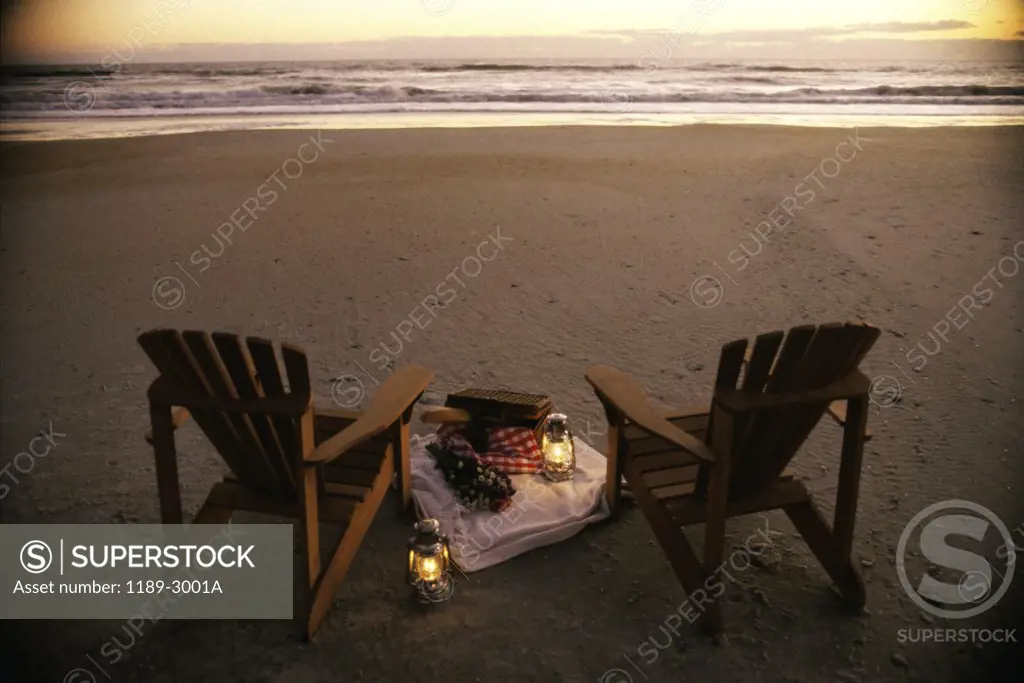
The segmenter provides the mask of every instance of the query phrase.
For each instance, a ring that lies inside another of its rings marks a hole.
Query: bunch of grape
[[[427,448],[445,479],[452,488],[459,504],[471,511],[486,509],[496,513],[502,510],[510,503],[515,491],[508,475],[488,466],[471,456],[458,454],[449,449],[442,443],[431,443]]]

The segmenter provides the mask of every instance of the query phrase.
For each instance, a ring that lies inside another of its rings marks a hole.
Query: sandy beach
[[[899,643],[898,629],[929,625],[896,577],[896,544],[905,525],[926,506],[948,499],[975,500],[1017,529],[1024,521],[1021,413],[1024,269],[1024,127],[843,129],[697,125],[674,128],[538,128],[353,131],[280,130],[3,145],[0,187],[1,468],[42,431],[51,433],[53,449],[20,469],[1,503],[4,522],[154,523],[159,521],[145,390],[157,374],[134,340],[154,327],[233,332],[301,344],[309,353],[319,402],[363,407],[391,368],[415,362],[437,373],[428,402],[470,385],[549,393],[582,437],[604,450],[604,416],[582,373],[598,362],[627,370],[662,406],[685,405],[709,399],[720,347],[733,339],[809,323],[865,319],[884,331],[862,368],[876,380],[855,544],[868,585],[868,614],[850,617],[830,594],[826,575],[781,512],[730,521],[732,543],[767,527],[777,540],[773,563],[743,572],[726,592],[727,645],[716,645],[692,626],[667,633],[665,620],[686,597],[641,513],[629,504],[622,519],[460,580],[456,598],[439,613],[420,615],[405,600],[403,547],[412,525],[386,500],[315,645],[299,643],[289,622],[166,621],[147,625],[116,662],[99,652],[114,636],[126,643],[123,622],[8,622],[3,642],[22,673],[9,681],[58,681],[79,667],[102,681],[387,681],[409,679],[464,681],[786,681],[795,683],[983,680],[1008,664],[1013,646]],[[835,490],[841,433],[826,419],[792,465],[828,512]],[[185,514],[193,514],[225,467],[194,425],[178,432]],[[1019,618],[1024,579],[980,623],[1009,628]]]

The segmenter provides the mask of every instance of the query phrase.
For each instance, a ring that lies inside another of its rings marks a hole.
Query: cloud
[[[640,59],[807,59],[809,49],[817,59],[857,59],[870,54],[874,59],[1003,60],[1024,60],[1024,35],[1003,39],[937,37],[936,32],[973,27],[970,22],[949,20],[934,22],[887,22],[793,30],[754,30],[713,33],[704,26],[666,26],[659,30],[627,30],[569,35],[463,36],[412,36],[333,43],[282,44],[278,43],[197,43],[148,46],[135,57],[135,63],[247,61],[442,59],[476,60],[525,59],[557,59],[586,60],[594,58],[616,59],[635,63]],[[3,55],[5,63],[99,63],[112,46],[101,46],[95,50],[54,53]]]
[[[241,44],[216,43],[154,46],[138,53],[136,63],[229,61],[368,60],[412,59],[421,60],[454,59],[472,61],[533,58],[586,60],[594,58],[614,59],[634,63],[643,58],[697,59],[807,59],[808,42],[798,41],[775,43],[766,41],[722,40],[710,34],[683,35],[676,41],[676,35],[667,30],[629,41],[613,36],[534,36],[416,37],[336,43],[284,44],[265,43]],[[1004,40],[959,38],[907,40],[903,38],[851,36],[842,40],[816,40],[812,42],[815,59],[856,59],[868,54],[877,59],[927,59],[950,60],[971,59],[1019,60],[1024,57],[1024,42],[1018,37]],[[16,62],[57,63],[98,63],[108,50],[102,51],[28,56]]]
[[[961,20],[943,20],[931,22],[898,22],[866,23],[832,27],[814,27],[798,29],[753,29],[704,33],[705,38],[713,38],[730,41],[775,43],[807,40],[864,34],[908,34],[943,31],[963,30],[977,27],[973,23]],[[665,34],[665,29],[626,29],[606,31],[598,30],[589,32],[596,35],[635,39]]]
[[[944,20],[931,22],[891,22],[858,24],[845,27],[847,33],[910,33],[967,29],[977,27],[973,23],[961,20]]]

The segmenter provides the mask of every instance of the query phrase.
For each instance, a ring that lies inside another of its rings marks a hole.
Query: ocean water
[[[277,63],[127,64],[111,69],[86,66],[5,66],[0,73],[0,133],[7,139],[103,137],[192,131],[306,126],[369,127],[592,124],[627,125],[669,125],[699,122],[744,123],[787,123],[793,125],[972,125],[1024,123],[1024,63],[952,62],[805,61],[753,62],[665,60],[658,62],[520,60],[514,61],[417,61]]]

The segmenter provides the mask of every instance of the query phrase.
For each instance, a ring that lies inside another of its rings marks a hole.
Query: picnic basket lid
[[[489,413],[498,412],[525,417],[535,417],[549,410],[552,404],[552,397],[541,394],[534,394],[494,389],[470,388],[461,391],[449,394],[446,402],[447,406],[465,409],[471,412],[478,412]]]

